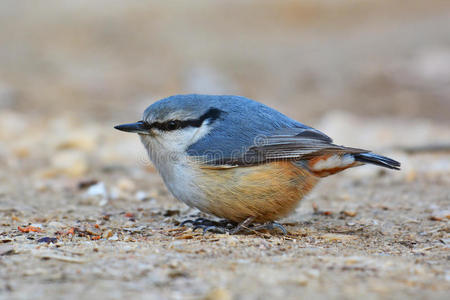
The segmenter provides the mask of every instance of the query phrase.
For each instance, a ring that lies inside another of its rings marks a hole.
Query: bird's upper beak
[[[135,133],[148,134],[149,129],[143,121],[139,121],[135,123],[124,124],[115,126],[114,128],[121,131]]]

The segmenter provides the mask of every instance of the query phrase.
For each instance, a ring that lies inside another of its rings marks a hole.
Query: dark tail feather
[[[400,163],[390,158],[375,154],[376,153],[361,153],[357,154],[353,154],[356,161],[369,164],[372,164],[391,169],[400,170]]]

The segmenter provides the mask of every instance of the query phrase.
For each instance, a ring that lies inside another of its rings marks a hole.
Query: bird
[[[113,128],[126,132],[137,133],[151,160],[169,190],[175,198],[194,208],[224,220],[218,221],[201,218],[194,220],[187,220],[181,225],[192,224],[195,228],[203,228],[204,232],[209,231],[234,234],[246,229],[258,230],[279,228],[286,235],[286,229],[277,221],[293,212],[302,198],[310,192],[320,179],[353,167],[369,164],[396,170],[400,170],[400,163],[390,158],[376,154],[368,150],[336,145],[330,137],[318,130],[294,120],[269,106],[242,96],[228,95],[184,94],[172,96],[156,101],[145,109],[142,119],[134,123],[118,125]]]

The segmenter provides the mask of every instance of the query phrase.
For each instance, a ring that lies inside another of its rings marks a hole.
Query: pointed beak
[[[118,130],[126,132],[137,133],[148,134],[149,129],[147,124],[142,121],[139,121],[135,123],[124,124],[115,126],[114,128]]]

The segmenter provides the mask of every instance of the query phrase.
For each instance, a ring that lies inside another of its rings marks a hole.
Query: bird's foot
[[[208,231],[209,231],[217,233],[229,233],[236,227],[236,223],[226,220],[215,221],[206,219],[204,218],[198,218],[194,220],[186,220],[181,223],[180,226],[184,226],[188,224],[192,224],[192,230],[194,231],[198,229],[202,229],[204,234]]]
[[[204,234],[209,231],[211,232],[224,234],[227,233],[231,235],[236,234],[242,231],[256,231],[264,229],[268,230],[272,230],[279,229],[284,235],[288,234],[287,230],[279,223],[275,222],[267,222],[263,224],[257,225],[251,225],[255,217],[250,217],[238,224],[234,222],[226,220],[216,221],[209,220],[204,218],[200,218],[193,220],[187,220],[182,222],[179,226],[184,226],[187,224],[192,224],[192,230],[202,229]]]

